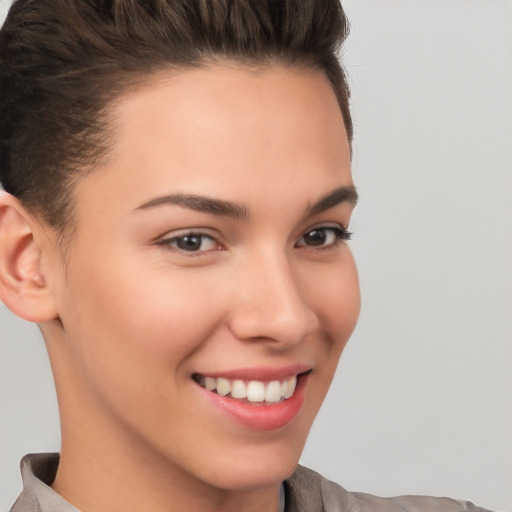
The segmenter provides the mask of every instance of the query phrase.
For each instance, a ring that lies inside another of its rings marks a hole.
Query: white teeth
[[[265,386],[262,382],[256,381],[250,381],[247,387],[247,397],[248,401],[253,402],[263,402],[265,399]]]
[[[243,381],[241,380],[236,380],[232,382],[231,391],[231,396],[234,398],[241,399],[246,398],[247,394],[247,387]]]
[[[281,390],[281,383],[278,381],[273,381],[267,384],[265,392],[265,402],[276,402],[280,401],[282,397]]]
[[[206,377],[205,380],[205,388],[210,391],[212,391],[216,389],[217,384],[216,379],[210,377]]]
[[[218,394],[222,396],[225,396],[231,392],[231,384],[229,380],[223,378],[219,378],[217,381],[216,389]]]
[[[232,381],[225,378],[218,378],[206,377],[198,379],[198,383],[211,392],[216,391],[218,395],[225,396],[230,394],[232,398],[239,399],[246,399],[250,402],[255,403],[267,402],[268,403],[277,403],[284,399],[289,399],[294,393],[297,381],[297,376],[294,376],[284,381],[277,381],[265,382],[253,380],[247,383],[242,380],[238,379]]]
[[[286,393],[283,394],[284,398],[286,399],[290,398],[293,394],[295,390],[297,380],[296,376],[294,376],[287,382],[287,386]]]

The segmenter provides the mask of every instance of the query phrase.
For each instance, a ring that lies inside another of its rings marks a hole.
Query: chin
[[[215,463],[213,468],[210,468],[209,475],[205,478],[210,484],[218,488],[229,490],[252,490],[277,486],[292,475],[297,467],[304,443],[300,443],[300,447],[280,446],[261,447],[244,450],[245,453],[227,454]]]
[[[215,473],[214,479],[211,483],[216,487],[228,490],[254,490],[278,486],[282,482],[290,477],[297,467],[298,461],[299,460],[271,467],[256,461],[252,464],[241,464],[235,471],[224,474]]]

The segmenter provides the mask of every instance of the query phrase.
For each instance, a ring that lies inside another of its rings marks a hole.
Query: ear
[[[53,298],[41,269],[41,260],[43,249],[37,242],[36,230],[41,228],[38,223],[16,198],[9,194],[0,192],[0,298],[5,305],[18,316],[29,321],[39,323],[55,319],[57,314]]]

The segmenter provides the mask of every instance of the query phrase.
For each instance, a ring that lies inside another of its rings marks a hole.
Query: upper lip
[[[267,381],[284,380],[291,377],[311,370],[311,366],[309,365],[299,363],[281,367],[270,367],[266,366],[256,367],[251,367],[218,371],[196,372],[198,374],[204,377],[219,378],[225,378],[231,380],[240,380],[249,381],[253,380],[262,381]]]

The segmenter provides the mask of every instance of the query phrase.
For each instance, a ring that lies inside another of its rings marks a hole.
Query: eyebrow
[[[325,211],[342,203],[348,203],[354,206],[358,203],[358,194],[354,184],[337,188],[327,194],[314,203],[308,206],[306,210],[306,216],[311,216]]]
[[[244,219],[248,218],[248,210],[246,206],[226,201],[203,196],[183,194],[173,194],[155,198],[140,206],[135,210],[145,210],[165,205],[173,205],[182,207],[201,212],[209,213],[215,215],[232,217],[238,219]]]
[[[248,209],[245,205],[198,195],[182,194],[172,194],[155,198],[141,205],[134,211],[150,209],[166,205],[172,205],[182,207],[201,212],[222,216],[226,216],[238,219],[246,219],[250,216]],[[327,194],[306,208],[306,217],[314,215],[330,209],[339,204],[344,203],[356,205],[358,200],[358,195],[355,186],[351,185],[337,188]]]

